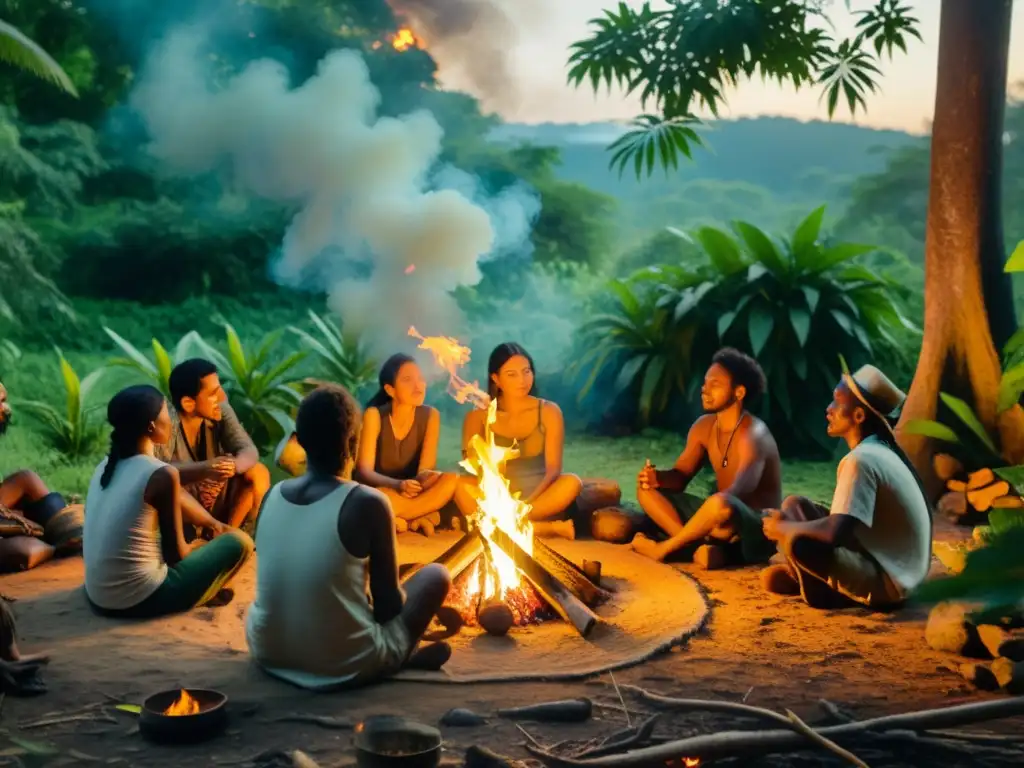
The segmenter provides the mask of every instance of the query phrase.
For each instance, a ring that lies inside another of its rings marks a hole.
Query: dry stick
[[[100,720],[107,722],[117,723],[118,721],[112,717],[100,714],[76,714],[59,717],[43,719],[21,724],[17,727],[22,730],[27,730],[75,722],[93,722]]]
[[[632,727],[630,715],[629,711],[625,703],[620,689],[615,679],[613,672],[609,669],[609,675],[614,686],[620,702],[622,705],[626,719],[627,727]]]
[[[767,731],[729,731],[678,740],[621,754],[588,760],[573,760],[552,755],[546,758],[553,765],[604,766],[619,768],[636,768],[640,766],[663,766],[667,760],[677,760],[682,756],[699,757],[704,760],[753,754],[767,754],[798,750],[805,746],[805,736],[792,731],[771,730]],[[1011,698],[894,715],[818,729],[818,734],[827,737],[848,737],[871,731],[911,730],[915,731],[953,727],[1017,716],[1024,714],[1024,695]],[[684,702],[689,709],[697,709],[696,701],[677,700]],[[705,702],[711,705],[719,705],[723,702]],[[717,706],[722,712],[726,708]]]
[[[787,709],[786,712],[788,718],[799,732],[812,741],[835,754],[858,768],[871,768],[869,766],[852,753],[840,747],[833,742],[822,736],[811,728],[792,711]]]

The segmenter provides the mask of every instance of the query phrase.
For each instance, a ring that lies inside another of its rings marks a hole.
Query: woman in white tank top
[[[355,457],[360,411],[349,393],[338,385],[324,385],[305,397],[296,418],[296,436],[307,456],[307,472],[300,477],[277,484],[267,495],[258,519],[256,537],[258,548],[256,597],[246,619],[247,640],[254,660],[267,672],[304,688],[325,689],[365,684],[389,674],[406,664],[438,668],[451,656],[448,645],[440,642],[412,653],[448,594],[451,578],[443,566],[429,565],[407,580],[404,591],[399,587],[394,519],[387,498],[378,491],[344,479]],[[442,622],[457,632],[459,621],[452,611],[442,612]],[[372,600],[367,594],[367,576]]]
[[[95,610],[104,615],[143,618],[175,613],[210,603],[216,595],[222,604],[230,599],[231,591],[224,588],[254,551],[251,538],[234,529],[203,545],[187,545],[183,539],[179,480],[177,470],[153,457],[154,445],[166,443],[171,435],[171,423],[165,399],[156,387],[142,385],[125,388],[111,399],[106,413],[112,428],[110,453],[95,470],[87,493],[83,543],[86,596]]]

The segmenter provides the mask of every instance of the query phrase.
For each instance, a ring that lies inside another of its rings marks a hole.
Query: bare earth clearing
[[[433,725],[448,708],[466,707],[485,714],[499,708],[573,696],[588,696],[606,703],[616,699],[608,673],[587,681],[472,684],[391,682],[355,692],[315,696],[270,679],[251,666],[242,644],[219,629],[226,612],[245,611],[247,595],[224,608],[206,609],[166,622],[167,630],[118,632],[115,643],[107,632],[77,631],[68,609],[54,609],[67,602],[69,577],[81,565],[68,561],[4,579],[3,592],[16,599],[24,652],[46,651],[34,637],[69,636],[45,674],[50,692],[36,699],[6,699],[0,725],[10,736],[55,744],[63,754],[48,764],[87,764],[87,755],[110,764],[154,766],[246,764],[264,751],[303,749],[327,766],[349,757],[350,732],[307,722],[280,721],[289,715],[358,719],[369,714],[399,713]],[[706,573],[682,564],[706,589],[713,609],[707,627],[685,644],[635,667],[618,671],[615,679],[669,695],[741,701],[778,710],[789,708],[812,722],[822,714],[817,701],[824,698],[860,717],[945,706],[986,697],[942,667],[944,656],[928,649],[923,640],[924,609],[908,609],[896,617],[854,609],[822,613],[792,600],[762,594],[754,569]],[[232,722],[227,735],[203,745],[173,749],[148,746],[137,734],[133,715],[106,710],[117,722],[101,718],[23,728],[42,719],[58,720],[113,697],[136,704],[153,691],[181,684],[218,686],[232,698]],[[456,758],[472,743],[523,759],[522,736],[511,721],[496,719],[478,728],[444,728],[447,756]],[[623,713],[602,707],[593,721],[577,726],[524,724],[542,742],[595,736],[625,724]],[[750,726],[700,714],[665,714],[657,732],[677,736]],[[201,657],[207,670],[212,646],[222,660],[210,680],[196,680],[191,673]],[[1021,722],[992,723],[992,730],[1019,732]],[[939,527],[939,538],[952,538],[954,531]],[[646,707],[627,697],[633,712]],[[0,731],[0,755],[8,745]],[[809,764],[822,764],[819,752]]]

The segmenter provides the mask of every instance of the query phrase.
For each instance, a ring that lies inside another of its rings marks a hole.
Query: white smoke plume
[[[448,293],[458,285],[474,285],[480,280],[479,259],[524,247],[540,205],[530,190],[516,187],[492,201],[482,195],[471,177],[448,169],[440,174],[440,187],[430,188],[428,178],[441,150],[442,130],[432,114],[421,110],[398,118],[376,117],[380,96],[359,53],[335,51],[321,61],[317,74],[295,89],[284,66],[268,59],[254,62],[220,89],[213,89],[201,50],[206,41],[202,29],[184,28],[173,32],[151,54],[130,104],[145,119],[152,141],[151,151],[170,171],[194,178],[217,170],[235,190],[293,206],[297,211],[285,237],[274,275],[279,281],[294,285],[330,286],[330,307],[340,315],[346,328],[362,333],[375,350],[393,349],[412,324],[429,333],[464,333],[460,312]]]

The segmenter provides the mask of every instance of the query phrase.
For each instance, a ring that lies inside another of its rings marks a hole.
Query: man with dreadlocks
[[[23,468],[0,480],[0,573],[27,570],[38,566],[56,556],[77,554],[81,552],[83,509],[81,504],[69,505],[61,494],[50,490],[36,473]],[[5,433],[11,422],[11,410],[4,385],[0,382],[0,437]]]
[[[917,473],[897,444],[890,419],[902,405],[906,396],[878,369],[867,364],[851,376],[845,368],[826,413],[829,436],[843,439],[851,450],[838,466],[836,487],[830,510],[803,497],[790,497],[764,521],[764,534],[776,543],[787,562],[767,567],[761,574],[766,590],[780,594],[798,594],[812,607],[829,608],[857,603],[876,609],[893,608],[924,580],[930,568],[932,533],[930,508]]]

